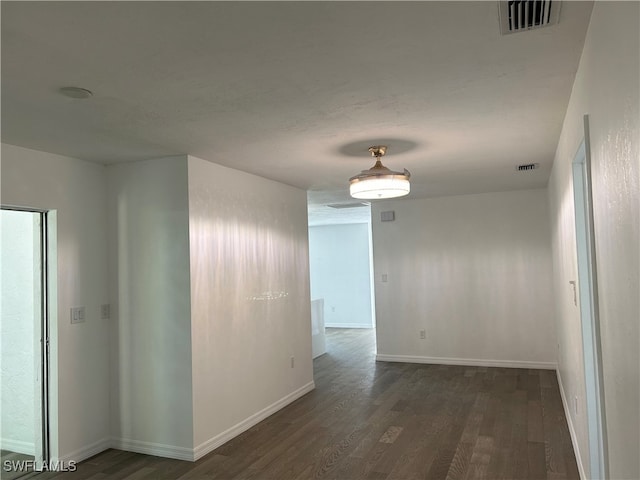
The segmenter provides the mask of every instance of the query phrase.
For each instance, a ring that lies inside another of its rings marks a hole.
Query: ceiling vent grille
[[[366,206],[369,206],[370,204],[366,202],[355,202],[355,203],[333,204],[327,204],[327,207],[338,209],[358,208]]]
[[[530,164],[525,164],[519,165],[516,167],[517,171],[525,171],[534,170],[540,167],[538,163],[532,163]]]
[[[500,28],[502,35],[540,28],[558,23],[560,6],[560,0],[502,0],[498,1],[499,9]]]

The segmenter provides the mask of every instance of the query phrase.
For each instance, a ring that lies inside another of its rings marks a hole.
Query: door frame
[[[586,400],[590,472],[590,479],[608,479],[608,458],[606,432],[606,420],[604,404],[604,396],[598,296],[597,285],[597,273],[592,195],[591,158],[589,135],[589,116],[584,114],[584,137],[572,163],[578,279],[578,285],[586,394]]]
[[[35,323],[34,340],[39,347],[39,368],[34,380],[36,390],[39,394],[38,402],[40,415],[36,420],[36,428],[34,432],[39,434],[35,444],[34,469],[41,472],[51,460],[50,449],[50,362],[51,345],[50,338],[50,324],[51,300],[49,287],[51,278],[50,263],[50,228],[55,217],[47,210],[9,205],[0,205],[1,210],[13,211],[39,214],[39,243],[38,247],[40,260],[39,279],[40,284],[39,301],[39,315],[40,321]]]

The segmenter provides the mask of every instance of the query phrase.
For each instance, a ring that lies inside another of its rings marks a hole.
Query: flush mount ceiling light
[[[382,165],[380,158],[385,155],[387,147],[381,145],[379,146],[373,146],[368,149],[372,156],[376,158],[376,162],[374,166],[368,170],[364,170],[359,174],[350,178],[350,193],[353,198],[362,199],[382,199],[399,197],[407,195],[410,191],[410,172],[404,168],[404,172],[395,172]]]

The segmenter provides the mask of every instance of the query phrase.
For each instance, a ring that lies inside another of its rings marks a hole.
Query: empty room
[[[495,0],[426,2],[204,1],[1,1],[1,324],[1,478],[86,479],[636,479],[640,471],[640,1]]]

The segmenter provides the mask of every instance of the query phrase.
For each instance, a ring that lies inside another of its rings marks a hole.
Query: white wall
[[[559,369],[566,398],[579,397],[578,414],[569,412],[583,468],[588,477],[588,453],[579,308],[574,307],[567,281],[577,279],[573,195],[571,180],[571,163],[583,137],[583,114],[589,114],[592,157],[593,194],[599,298],[609,462],[609,479],[640,479],[640,372],[640,358],[638,352],[640,306],[639,257],[640,133],[639,129],[640,51],[640,4],[636,2],[595,2],[584,48],[559,142],[549,185],[554,257],[554,279],[560,348]]]
[[[191,361],[191,342],[187,157],[181,156],[107,166],[109,189],[110,275],[113,332],[112,377],[111,382],[112,434],[117,448],[178,458],[191,459],[193,443]]]
[[[39,298],[36,304],[35,292],[39,290],[39,263],[34,256],[38,242],[39,233],[35,228],[38,214],[3,210],[0,213],[1,250],[0,255],[1,283],[0,357],[1,399],[1,437],[0,442],[2,449],[30,455],[35,455],[35,400],[34,351],[35,333],[34,324],[39,305]]]
[[[253,424],[313,388],[306,196],[304,191],[189,156],[189,232],[191,251],[191,301],[192,323],[194,443],[198,458]],[[289,357],[295,357],[293,369]]]
[[[78,460],[108,446],[109,428],[109,322],[100,319],[100,305],[108,302],[106,223],[106,195],[104,167],[80,160],[14,146],[2,143],[2,179],[1,200],[3,204],[57,210],[57,263],[50,266],[57,270],[57,284],[52,285],[57,311],[52,312],[51,384],[52,388],[52,453],[54,458],[63,457]],[[86,306],[86,323],[70,325],[70,310],[71,306]]]
[[[401,360],[432,362],[553,368],[555,364],[555,338],[553,312],[551,306],[551,255],[546,190],[522,191],[422,199],[402,199],[374,203],[372,208],[378,359]],[[395,210],[395,222],[380,222],[380,211]],[[421,340],[419,332],[426,329],[426,339]],[[387,274],[387,282],[382,281],[382,274]]]
[[[309,247],[311,282],[311,299],[324,299],[324,312],[325,326],[330,327],[357,328],[370,328],[374,326],[372,310],[369,237],[370,225],[365,223],[353,224],[314,226],[309,228]]]
[[[311,351],[306,192],[186,156],[151,160],[105,167],[79,160],[2,144],[2,203],[54,210],[58,228],[51,232],[55,248],[52,267],[58,274],[51,286],[52,302],[59,307],[52,316],[52,407],[53,457],[78,460],[110,447],[193,460],[313,388]],[[86,306],[86,323],[69,324],[70,306]],[[111,320],[100,320],[100,305],[111,303]]]

